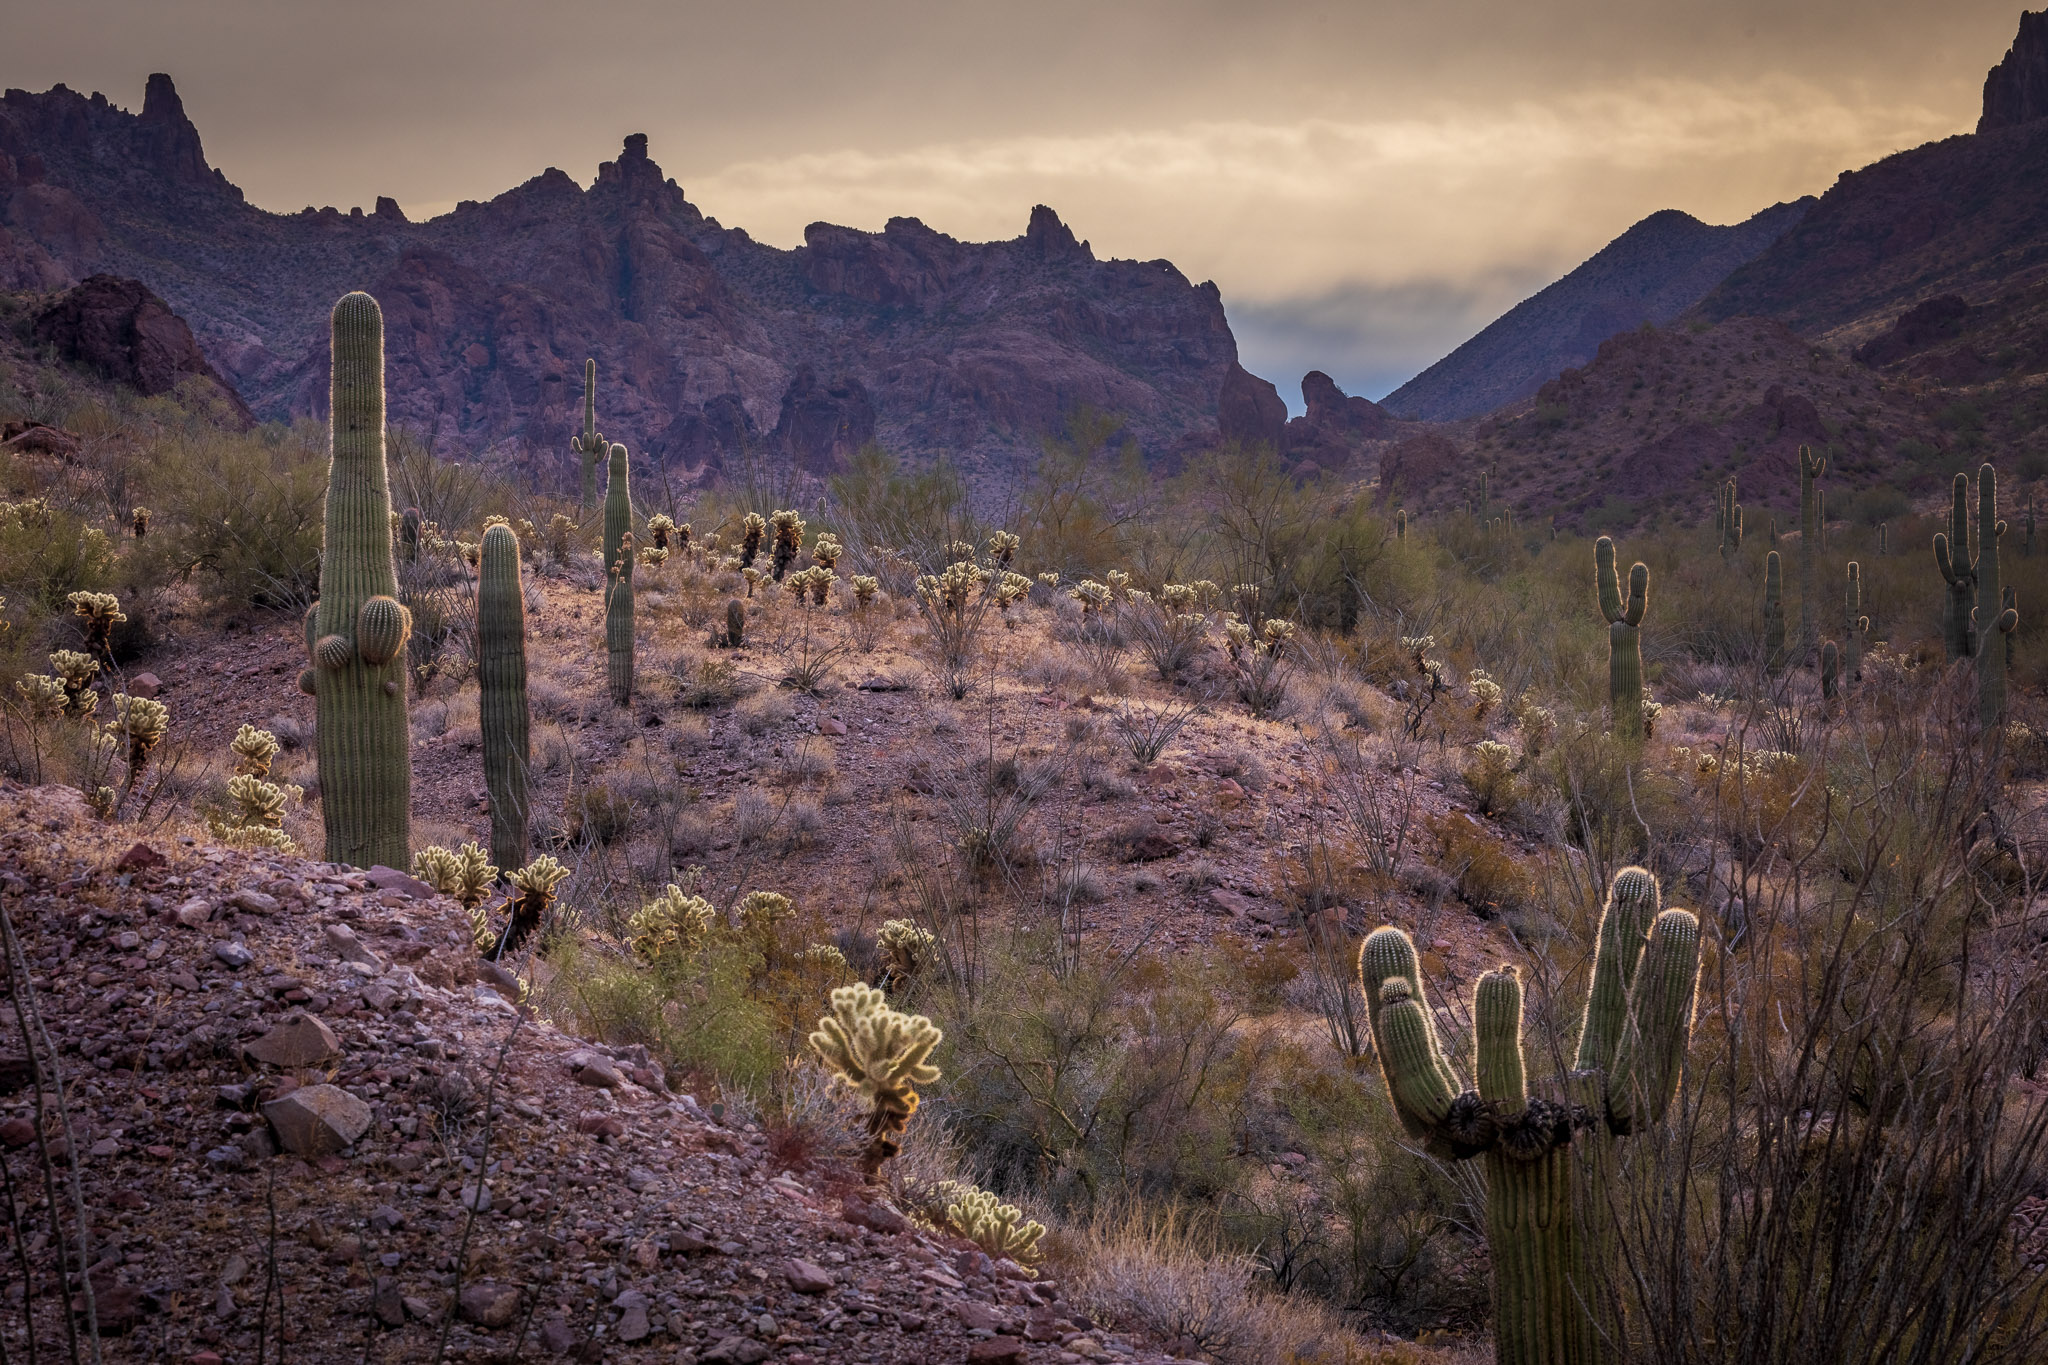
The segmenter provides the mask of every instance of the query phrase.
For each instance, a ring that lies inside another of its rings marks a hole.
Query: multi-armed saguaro
[[[1813,455],[1811,448],[1801,445],[1799,452],[1801,487],[1801,535],[1799,565],[1801,595],[1798,644],[1800,667],[1815,652],[1818,641],[1818,596],[1816,566],[1816,552],[1820,547],[1822,516],[1814,481],[1826,470],[1827,459]]]
[[[632,510],[628,481],[628,453],[625,445],[615,444],[610,447],[605,508],[603,549],[606,575],[606,637],[608,656],[608,682],[613,703],[624,706],[630,703],[634,674],[634,628]]]
[[[1600,924],[1593,973],[1573,1072],[1565,1078],[1565,1102],[1529,1096],[1522,1051],[1522,986],[1513,966],[1482,975],[1475,990],[1476,1090],[1463,1089],[1437,1038],[1413,942],[1399,929],[1384,926],[1364,940],[1359,973],[1385,1083],[1404,1129],[1442,1157],[1484,1157],[1487,1176],[1487,1225],[1494,1280],[1496,1358],[1500,1365],[1579,1365],[1597,1360],[1610,1331],[1611,1280],[1599,1224],[1609,1205],[1599,1184],[1609,1166],[1600,1144],[1660,1121],[1676,1090],[1690,1036],[1699,963],[1699,921],[1684,909],[1660,910],[1656,880],[1642,868],[1626,868],[1614,880]]]
[[[1623,602],[1612,539],[1602,536],[1596,543],[1596,587],[1603,615],[1610,625],[1610,695],[1613,733],[1628,738],[1641,738],[1644,733],[1640,628],[1646,610],[1649,570],[1641,561],[1631,567],[1627,601]]]
[[[1975,652],[1971,618],[1976,586],[1976,563],[1969,549],[1968,477],[1958,472],[1952,480],[1952,501],[1948,533],[1936,533],[1933,541],[1934,555],[1948,589],[1943,618],[1945,654],[1948,661],[1971,657]]]
[[[1988,729],[1998,725],[2004,713],[2010,637],[2017,627],[2016,595],[2001,584],[2000,542],[2008,526],[1997,518],[1996,474],[1988,462],[1978,470],[1977,550],[1973,559],[1968,549],[1967,477],[1959,472],[1953,480],[1950,532],[1934,536],[1935,558],[1949,589],[1944,623],[1949,658],[1975,657],[1978,669],[1980,723]]]
[[[328,859],[360,866],[410,867],[410,770],[404,656],[411,615],[398,603],[386,462],[382,317],[373,298],[356,291],[339,300],[332,313],[331,444],[330,483],[326,499],[319,601],[306,617],[306,641],[313,664],[301,681],[316,698],[317,751]]]
[[[596,428],[594,397],[595,383],[595,360],[586,359],[583,428],[581,435],[571,438],[571,447],[581,458],[581,475],[579,512],[586,515],[595,498],[595,473],[598,462],[608,456],[608,447]]]
[[[483,534],[477,604],[479,707],[486,784],[491,810],[491,859],[502,868],[521,868],[526,862],[529,807],[528,768],[530,756],[525,641],[524,593],[520,575],[520,547],[515,533],[505,524],[490,526]]]

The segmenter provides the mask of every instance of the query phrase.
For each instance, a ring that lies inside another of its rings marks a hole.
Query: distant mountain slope
[[[384,304],[391,419],[432,435],[443,448],[564,467],[567,437],[580,419],[583,358],[598,358],[600,429],[666,469],[701,470],[754,450],[822,473],[871,437],[910,457],[945,453],[970,470],[1014,465],[1081,403],[1121,414],[1147,456],[1167,456],[1233,434],[1225,390],[1262,397],[1272,388],[1242,371],[1217,287],[1192,283],[1167,261],[1100,261],[1049,208],[1039,207],[1018,239],[966,244],[904,217],[877,234],[814,223],[796,250],[771,248],[702,214],[648,156],[646,138],[635,134],[587,187],[553,168],[487,202],[414,224],[387,198],[370,212],[321,209],[283,216],[255,208],[207,159],[169,76],[155,75],[138,116],[59,86],[40,94],[10,89],[0,101],[0,288],[58,289],[99,271],[140,279],[188,320],[208,355],[263,418],[321,415],[327,398],[327,312],[347,289],[368,289]]]
[[[1715,227],[1674,209],[1646,216],[1573,271],[1520,304],[1386,398],[1383,405],[1398,416],[1428,420],[1454,420],[1479,415],[1526,397],[1566,368],[1587,363],[1605,338],[1647,322],[1662,324],[1687,311],[1737,266],[1755,257],[1797,222],[1814,201],[1806,199],[1772,206],[1740,224]]]

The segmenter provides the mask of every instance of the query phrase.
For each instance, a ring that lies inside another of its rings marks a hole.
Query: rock
[[[363,874],[373,888],[384,891],[397,891],[410,898],[420,900],[430,899],[437,894],[431,886],[403,872],[380,864],[372,867]]]
[[[115,1336],[124,1335],[138,1324],[142,1317],[144,1305],[142,1291],[135,1286],[119,1283],[102,1285],[95,1283],[94,1288],[93,1316],[100,1333]]]
[[[497,963],[485,961],[475,963],[476,974],[483,983],[511,1003],[517,1004],[522,994],[522,987],[517,976]]]
[[[835,718],[826,718],[819,721],[817,728],[819,734],[842,737],[848,735],[848,729],[844,721]]]
[[[800,1258],[793,1258],[785,1265],[785,1274],[791,1289],[797,1293],[807,1295],[819,1295],[827,1293],[835,1287],[836,1281],[833,1275],[814,1263]]]
[[[1218,421],[1221,434],[1226,441],[1237,441],[1247,445],[1265,445],[1278,449],[1284,445],[1288,409],[1273,384],[1246,371],[1234,359],[1223,374],[1219,390]]]
[[[612,1303],[622,1313],[615,1329],[619,1340],[629,1343],[640,1341],[647,1337],[651,1330],[648,1314],[649,1301],[645,1295],[637,1291],[629,1290],[620,1294]]]
[[[1256,908],[1256,903],[1241,893],[1221,887],[1210,890],[1208,898],[1211,913],[1232,916],[1250,916]]]
[[[1008,1317],[993,1305],[972,1299],[961,1299],[954,1304],[955,1311],[963,1327],[971,1331],[998,1332],[1004,1330],[1008,1322]]]
[[[438,1316],[435,1305],[423,1298],[412,1296],[403,1296],[402,1302],[407,1315],[416,1320],[425,1321]]]
[[[517,1317],[520,1305],[520,1294],[517,1287],[486,1282],[467,1286],[462,1290],[460,1298],[460,1313],[463,1318],[482,1327],[494,1329],[510,1325]]]
[[[614,1116],[595,1111],[587,1111],[578,1115],[574,1125],[577,1132],[603,1139],[623,1136],[625,1129],[623,1122]]]
[[[1169,837],[1154,830],[1148,830],[1122,840],[1123,859],[1128,862],[1156,861],[1174,857],[1180,850],[1179,844]]]
[[[849,1194],[842,1202],[842,1215],[847,1222],[887,1236],[909,1232],[911,1225],[905,1217],[887,1205],[868,1202]]]
[[[288,1069],[320,1066],[342,1054],[342,1046],[333,1031],[320,1018],[296,1011],[243,1049],[245,1054],[257,1062]]]
[[[403,1327],[406,1317],[404,1302],[396,1278],[388,1276],[377,1276],[374,1282],[372,1294],[371,1311],[380,1323],[389,1328]]]
[[[35,340],[54,347],[58,354],[150,396],[168,393],[190,377],[209,381],[245,426],[254,426],[254,418],[232,386],[211,366],[188,325],[140,281],[98,273],[82,281],[43,310],[32,327]]]
[[[2021,12],[2016,38],[2000,63],[1989,71],[1983,86],[1982,111],[1976,132],[1981,133],[2019,126],[2048,117],[2048,13]]]
[[[698,1365],[758,1365],[772,1354],[769,1346],[751,1337],[728,1335],[698,1356]]]
[[[280,904],[276,898],[263,892],[247,889],[243,889],[235,893],[229,900],[229,906],[247,913],[266,916],[273,915],[279,910]]]
[[[999,1336],[976,1341],[970,1345],[967,1360],[978,1365],[1013,1365],[1026,1359],[1027,1345],[1022,1339],[1012,1336]]]
[[[115,864],[117,871],[132,872],[165,865],[167,860],[146,842],[138,842],[130,847]],[[138,692],[134,689],[142,678],[152,676],[145,674],[130,680],[131,695],[153,696],[155,694]]]
[[[625,1179],[628,1189],[636,1193],[640,1193],[659,1184],[658,1179],[652,1172],[640,1167],[630,1167],[627,1172]]]
[[[351,927],[340,924],[329,924],[323,928],[323,940],[328,950],[340,960],[369,966],[381,971],[385,964],[381,958],[362,944]]]
[[[610,1058],[587,1049],[570,1053],[565,1062],[577,1083],[595,1088],[616,1089],[623,1084],[623,1078]]]
[[[23,1117],[12,1117],[0,1123],[0,1143],[9,1148],[18,1148],[28,1145],[35,1140],[36,1132],[33,1122]]]
[[[354,1144],[368,1129],[373,1118],[369,1104],[339,1087],[324,1084],[301,1088],[261,1106],[264,1117],[270,1122],[285,1150],[297,1155],[311,1157],[338,1152]]]
[[[235,942],[221,942],[214,945],[213,952],[215,958],[230,968],[238,970],[254,960],[254,955],[245,945]]]
[[[471,1182],[463,1186],[459,1196],[462,1207],[467,1210],[479,1213],[486,1213],[494,1206],[488,1182]]]
[[[197,927],[206,923],[212,918],[213,906],[203,899],[194,898],[184,902],[173,911],[173,916],[178,923],[186,927]]]
[[[577,1338],[565,1319],[559,1316],[551,1316],[542,1325],[539,1335],[543,1347],[552,1353],[558,1355],[566,1353],[576,1344]]]

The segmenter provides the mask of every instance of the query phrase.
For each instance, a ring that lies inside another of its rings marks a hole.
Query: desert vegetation
[[[2026,1361],[2044,1350],[2048,1112],[2038,1078],[2048,1031],[2035,896],[2048,739],[2038,625],[2048,569],[2001,519],[2017,497],[1977,449],[1959,453],[1947,504],[1828,522],[1828,450],[1801,451],[1798,545],[1746,517],[1731,479],[1686,523],[1561,535],[1540,505],[1508,505],[1475,466],[1464,505],[1420,515],[1357,476],[1298,476],[1265,448],[1224,443],[1165,478],[1120,463],[1116,421],[1078,412],[1000,519],[943,466],[911,470],[872,448],[829,478],[765,464],[682,490],[597,433],[602,377],[590,367],[570,478],[531,485],[444,457],[384,423],[377,304],[352,294],[334,310],[333,429],[222,426],[196,402],[72,389],[47,365],[9,373],[0,400],[95,437],[64,458],[10,453],[0,465],[4,773],[15,782],[77,788],[101,822],[145,836],[399,868],[447,896],[483,970],[531,1016],[658,1060],[669,1083],[754,1116],[776,1150],[1051,1281],[1098,1318],[1205,1361]]]

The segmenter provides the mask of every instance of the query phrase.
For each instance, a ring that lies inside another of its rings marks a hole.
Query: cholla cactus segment
[[[1252,647],[1254,634],[1250,626],[1243,622],[1235,619],[1229,619],[1224,624],[1225,644],[1228,652],[1233,660]]]
[[[813,544],[812,555],[814,565],[829,570],[834,569],[838,560],[844,553],[842,544],[829,533],[821,533]]]
[[[455,852],[440,846],[427,846],[414,855],[413,872],[438,891],[455,899],[467,909],[473,910],[482,905],[500,874],[500,869],[491,863],[483,848],[476,841],[468,841]]]
[[[806,967],[825,975],[842,975],[848,971],[849,965],[844,953],[837,947],[830,944],[814,943],[806,947],[798,956],[799,962]]]
[[[514,893],[509,905],[510,915],[506,930],[486,951],[495,958],[516,951],[523,942],[543,924],[553,906],[556,888],[571,875],[571,870],[549,855],[543,855],[510,875],[510,880]]]
[[[880,589],[879,579],[871,575],[855,575],[851,581],[855,596],[855,604],[862,609],[867,608],[875,601]]]
[[[876,949],[882,964],[881,989],[892,991],[899,989],[920,974],[927,963],[936,944],[935,935],[908,920],[895,919],[884,922],[877,934]]]
[[[757,513],[748,513],[742,523],[742,537],[738,556],[740,569],[750,568],[758,554],[767,532],[768,522]]]
[[[800,553],[806,524],[795,510],[776,510],[770,519],[774,532],[773,537],[771,566],[773,580],[781,582]]]
[[[546,533],[547,548],[551,559],[557,566],[566,566],[573,556],[576,527],[575,521],[563,513],[556,513],[550,518]]]
[[[652,548],[666,552],[671,548],[670,539],[677,529],[676,523],[666,513],[659,513],[648,519],[646,527]]]
[[[14,685],[23,707],[31,719],[51,719],[66,713],[70,704],[70,694],[62,678],[46,675],[27,674],[20,678]]]
[[[828,599],[830,586],[836,577],[834,570],[818,565],[790,574],[784,584],[794,595],[796,601],[801,605],[808,601],[813,605],[824,606]]]
[[[1106,586],[1113,597],[1120,599],[1126,595],[1130,584],[1130,575],[1124,571],[1112,570],[1105,574]]]
[[[664,566],[670,555],[669,549],[649,545],[639,550],[638,561],[640,566],[650,570],[659,570]]]
[[[230,748],[236,759],[236,772],[259,778],[267,777],[272,763],[280,750],[280,745],[275,735],[268,731],[243,723],[230,743]]]
[[[1158,595],[1160,603],[1168,610],[1177,614],[1189,613],[1195,609],[1199,600],[1199,592],[1197,588],[1189,584],[1169,583],[1162,587]]]
[[[237,805],[237,823],[240,828],[258,827],[282,830],[288,802],[287,789],[245,772],[230,779],[227,789],[229,797]]]
[[[114,718],[106,724],[105,731],[109,738],[125,740],[128,746],[128,761],[132,770],[139,770],[153,751],[168,734],[169,712],[165,705],[152,699],[131,696],[124,693],[113,696]]]
[[[1084,614],[1094,613],[1107,607],[1113,600],[1112,593],[1109,587],[1092,579],[1084,579],[1069,589],[1069,597],[1079,603]]]
[[[955,1232],[973,1242],[993,1258],[1007,1258],[1022,1266],[1034,1265],[1042,1256],[1036,1245],[1047,1229],[1041,1224],[1026,1219],[1017,1206],[1002,1203],[996,1195],[973,1186],[946,1182],[953,1187],[945,1193],[951,1196],[943,1210],[944,1220]]]
[[[994,582],[992,591],[996,605],[1000,611],[1007,613],[1011,606],[1027,597],[1032,587],[1032,580],[1023,575],[1005,571]]]
[[[933,609],[941,610],[956,616],[966,611],[974,592],[990,580],[992,574],[968,561],[963,560],[952,563],[941,575],[924,575],[917,580],[916,590],[919,597]]]
[[[571,870],[549,855],[542,855],[511,875],[510,881],[523,897],[542,897],[551,901],[559,884],[571,875]]]
[[[779,893],[766,891],[753,891],[743,898],[734,910],[741,931],[753,937],[762,938],[773,937],[775,926],[795,916],[796,908],[791,898]]]
[[[1483,720],[1492,711],[1498,707],[1504,696],[1503,690],[1485,670],[1474,669],[1468,677],[1467,685],[1474,702],[1474,720]]]
[[[1268,618],[1263,622],[1261,644],[1264,650],[1277,658],[1296,637],[1297,628],[1294,622],[1278,618]]]
[[[1059,584],[1060,577],[1057,572],[1046,571],[1037,575],[1037,583],[1049,592],[1056,590]]]
[[[629,921],[629,945],[636,954],[650,962],[692,955],[702,948],[718,921],[717,912],[708,900],[685,892],[674,884],[669,884],[661,896],[643,906]]]
[[[139,539],[146,537],[152,515],[151,510],[143,506],[136,506],[131,510],[130,519],[131,530],[134,538]]]
[[[1523,737],[1524,753],[1531,758],[1539,757],[1555,732],[1555,716],[1551,710],[1538,704],[1525,693],[1516,703],[1514,709],[1515,722]]]
[[[862,983],[833,990],[830,1010],[807,1040],[833,1077],[869,1101],[873,1107],[867,1125],[869,1142],[862,1159],[863,1172],[873,1179],[883,1162],[900,1152],[900,1138],[920,1102],[916,1087],[935,1083],[941,1073],[927,1060],[944,1035],[924,1016],[902,1014],[892,1009],[881,991]]]
[[[943,548],[948,562],[971,561],[975,558],[975,547],[969,542],[958,540],[948,542]]]
[[[1013,533],[998,531],[991,535],[987,543],[987,552],[989,560],[1000,568],[1007,570],[1021,544],[1020,538]]]
[[[128,619],[120,608],[119,599],[112,594],[80,591],[69,593],[67,600],[75,615],[82,619],[88,650],[100,659],[110,658],[112,632],[114,627]]]
[[[1433,634],[1414,637],[1399,637],[1399,649],[1412,660],[1418,672],[1424,671],[1424,660],[1430,651],[1436,647],[1437,641]]]

